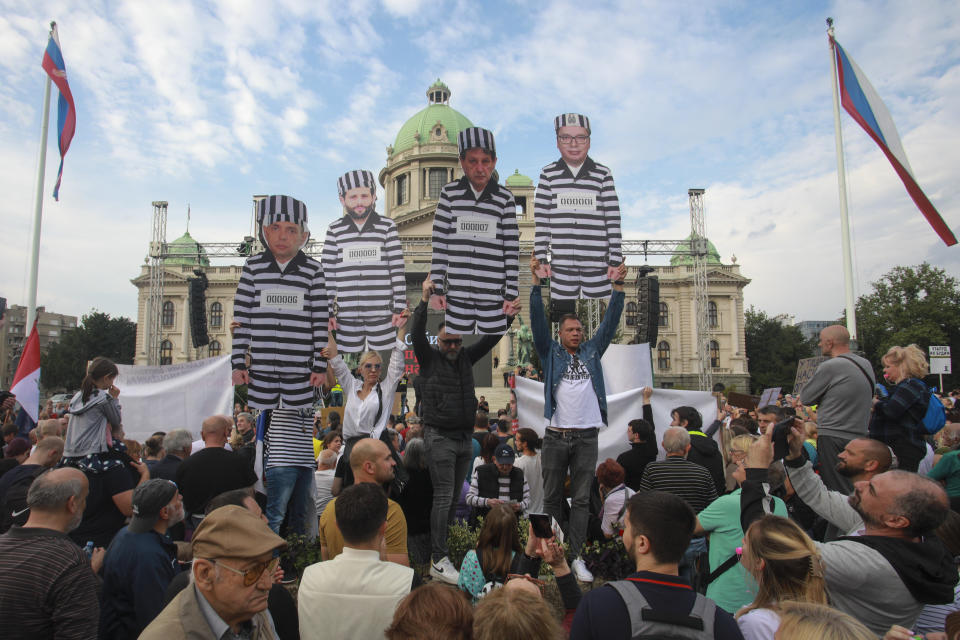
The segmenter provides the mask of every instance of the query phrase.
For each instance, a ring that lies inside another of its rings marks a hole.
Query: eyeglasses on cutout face
[[[243,577],[243,586],[250,587],[258,581],[265,571],[271,575],[275,572],[279,562],[278,557],[266,562],[258,563],[252,567],[245,570],[240,570],[225,564],[217,560],[214,561],[216,565],[223,567]]]
[[[580,144],[584,144],[590,139],[590,135],[581,135],[573,136],[564,134],[557,136],[558,141],[562,144],[568,145],[575,141],[576,143]]]
[[[380,370],[382,367],[382,363],[375,363],[367,362],[362,365],[363,368],[369,370]]]

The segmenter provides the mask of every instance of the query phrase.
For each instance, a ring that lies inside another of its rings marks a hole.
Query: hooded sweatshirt
[[[67,430],[63,455],[65,458],[85,456],[90,454],[107,451],[107,430],[110,425],[119,428],[122,423],[120,405],[118,401],[106,391],[94,389],[84,403],[82,399],[82,391],[74,395],[69,406],[70,418]]]
[[[702,466],[708,470],[716,488],[718,496],[726,494],[726,484],[724,472],[724,462],[718,446],[714,440],[699,432],[689,430],[691,447],[687,455],[687,460]]]

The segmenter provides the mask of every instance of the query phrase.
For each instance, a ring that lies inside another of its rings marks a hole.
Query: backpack
[[[941,430],[945,425],[946,421],[945,409],[941,401],[936,396],[934,392],[928,390],[929,395],[927,408],[924,416],[922,420],[922,424],[927,434],[935,434]]]
[[[29,516],[29,508],[26,500],[29,489],[35,479],[47,469],[39,464],[36,469],[21,477],[7,488],[6,492],[0,499],[0,534],[5,533],[15,524],[21,526],[25,524]]]
[[[648,602],[638,588],[630,581],[623,580],[606,583],[617,591],[623,600],[630,616],[631,636],[634,640],[644,639],[673,640],[712,640],[714,636],[714,627],[716,604],[710,599],[699,593],[695,593],[695,601],[688,615],[684,615],[650,608]]]

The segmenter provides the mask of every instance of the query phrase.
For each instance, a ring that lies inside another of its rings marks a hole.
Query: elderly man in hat
[[[249,384],[248,405],[258,409],[301,409],[313,406],[314,388],[321,386],[326,368],[320,352],[327,340],[328,310],[325,282],[320,262],[306,256],[301,250],[309,238],[306,206],[291,196],[267,196],[257,202],[257,217],[261,240],[266,248],[263,252],[248,258],[244,264],[234,301],[234,321],[239,325],[234,330],[232,355],[233,385]]]
[[[387,350],[394,344],[394,328],[399,326],[401,313],[407,308],[402,248],[394,221],[375,212],[376,182],[372,172],[365,170],[352,170],[338,178],[338,194],[345,215],[329,224],[321,258],[325,276],[330,307],[329,329],[337,331],[337,346],[342,353],[362,352],[365,347],[371,350]]]
[[[184,509],[182,499],[175,483],[164,479],[153,479],[143,483],[134,490],[132,498],[133,515],[129,525],[116,535],[107,550],[102,570],[103,584],[101,596],[100,638],[111,639],[135,638],[151,622],[162,609],[163,596],[171,580],[179,571],[176,546],[166,535],[167,528],[184,520]]]
[[[473,517],[485,516],[492,507],[504,503],[509,505],[516,513],[522,513],[530,504],[530,489],[522,469],[514,465],[516,454],[511,446],[502,443],[495,449],[494,462],[478,466],[474,469],[468,491],[465,498],[467,505],[473,507]]]
[[[544,167],[540,176],[534,204],[536,226],[534,254],[541,264],[538,276],[551,278],[551,299],[604,298],[610,296],[610,281],[614,279],[616,269],[623,261],[621,250],[621,221],[619,203],[611,171],[589,157],[591,129],[589,120],[584,114],[566,113],[556,117],[554,122],[560,159]],[[552,257],[547,265],[548,254]]]
[[[517,313],[519,241],[515,202],[511,192],[493,180],[497,158],[493,132],[477,127],[469,127],[458,134],[458,144],[463,177],[443,187],[439,196],[434,219],[432,264],[428,280],[446,313],[445,318],[446,332],[456,334],[504,334],[508,326],[507,318]]]
[[[275,640],[277,636],[273,622],[267,611],[267,601],[278,559],[276,553],[286,547],[285,541],[271,531],[264,521],[244,507],[229,505],[214,510],[206,516],[194,533],[191,543],[193,552],[192,584],[179,593],[140,635],[140,640],[219,640],[225,637],[238,637],[253,640]]]

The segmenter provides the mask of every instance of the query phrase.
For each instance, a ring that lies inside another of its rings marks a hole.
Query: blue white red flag
[[[70,145],[76,129],[76,113],[74,101],[66,76],[65,66],[59,42],[57,27],[53,24],[51,34],[42,61],[42,67],[59,90],[58,109],[58,143],[61,159],[56,182],[53,193],[55,200],[57,200],[62,176],[63,159]]]
[[[957,239],[916,181],[891,116],[883,102],[862,71],[839,44],[831,37],[837,64],[840,95],[843,107],[879,146],[893,166],[914,202],[942,240],[949,246],[957,244]]]
[[[256,422],[255,456],[254,469],[257,479],[254,485],[255,490],[265,494],[266,490],[262,480],[264,472],[263,464],[264,452],[264,439],[267,427],[269,413],[266,411],[261,411],[258,416]]]

